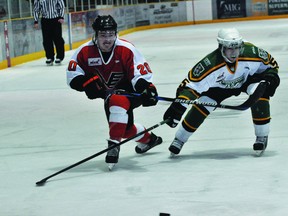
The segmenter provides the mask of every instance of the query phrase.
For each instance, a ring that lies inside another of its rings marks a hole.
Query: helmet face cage
[[[235,39],[231,40],[219,39],[218,37],[218,41],[219,45],[220,45],[226,48],[236,49],[237,48],[241,48],[243,43],[242,38],[240,39]]]
[[[237,29],[233,28],[230,29],[221,29],[218,33],[218,35],[217,40],[219,44],[219,48],[221,51],[222,55],[225,60],[226,61],[231,63],[231,62],[228,57],[228,56],[225,55],[225,50],[228,49],[235,49],[233,50],[239,49],[236,55],[238,56],[233,56],[234,58],[236,57],[237,59],[243,46],[243,39]]]
[[[92,25],[92,27],[95,32],[95,36],[97,37],[98,35],[98,31],[115,31],[115,34],[117,34],[117,24],[115,20],[114,20],[112,16],[108,15],[104,15],[102,16],[98,15],[98,16],[94,21]]]

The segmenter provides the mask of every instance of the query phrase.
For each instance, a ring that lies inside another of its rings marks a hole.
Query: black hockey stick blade
[[[40,181],[36,182],[36,186],[42,186],[46,183],[47,179],[45,179],[47,178],[43,179]]]
[[[36,186],[44,186],[47,180],[66,171],[79,165],[96,157],[114,148],[132,140],[139,136],[140,136],[146,133],[147,132],[152,130],[170,121],[170,119],[166,119],[158,123],[135,135],[131,137],[126,139],[119,143],[111,146],[105,149],[90,156],[82,160],[67,167],[37,182],[36,181]]]
[[[234,107],[238,110],[245,110],[249,108],[255,104],[263,95],[264,94],[266,89],[268,85],[268,83],[264,81],[265,82],[260,82],[253,94],[249,96],[249,97],[245,102],[240,105]]]

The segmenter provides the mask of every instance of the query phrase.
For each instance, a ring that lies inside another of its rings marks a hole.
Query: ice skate
[[[120,148],[120,146],[116,146],[115,148],[110,149],[107,153],[105,160],[105,161],[108,165],[108,169],[111,171],[114,167],[116,163],[118,163]],[[119,143],[118,141],[114,140],[108,140],[108,147],[110,147]]]
[[[256,155],[257,156],[259,157],[263,155],[266,149],[268,142],[268,136],[258,136],[257,135],[256,140],[253,146],[253,150],[255,151]]]
[[[53,64],[53,59],[47,59],[45,63],[46,63],[47,66],[52,66]]]
[[[135,148],[136,153],[141,154],[145,153],[146,152],[152,148],[162,143],[162,138],[159,136],[154,135],[156,134],[151,133],[151,138],[149,142],[145,144],[143,143],[139,143]]]
[[[173,157],[174,157],[174,156],[179,154],[184,144],[185,143],[181,141],[176,138],[175,138],[169,148],[170,153],[171,152],[170,156]]]
[[[109,171],[112,171],[114,167],[116,164],[117,163],[108,163],[108,167]]]
[[[56,59],[54,63],[57,65],[61,65],[62,60],[57,58]]]

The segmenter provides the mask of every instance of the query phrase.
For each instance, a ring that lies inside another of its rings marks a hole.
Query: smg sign
[[[246,17],[246,1],[240,0],[217,0],[217,18],[220,19],[231,18],[235,18]]]

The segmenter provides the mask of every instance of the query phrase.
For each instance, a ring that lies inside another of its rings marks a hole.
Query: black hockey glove
[[[99,77],[97,75],[89,79],[83,83],[83,88],[86,94],[89,99],[103,98],[104,100],[105,96],[105,91],[103,87],[103,85]]]
[[[280,79],[277,73],[268,73],[264,74],[264,75],[263,79],[268,82],[268,85],[265,92],[265,96],[267,93],[267,96],[271,96],[272,97],[275,93],[276,90],[280,83]]]
[[[157,104],[158,100],[157,96],[158,96],[157,90],[155,86],[151,83],[147,86],[147,87],[141,94],[142,106],[144,107],[149,106],[153,106]]]
[[[140,78],[135,85],[135,88],[136,92],[141,93],[141,96],[142,106],[153,106],[157,104],[158,100],[157,96],[158,96],[157,90],[155,86],[153,84],[142,78]]]
[[[169,119],[171,120],[166,123],[166,124],[170,126],[171,128],[175,128],[178,124],[181,119],[182,116],[186,110],[186,108],[179,103],[175,102],[174,101],[166,111],[164,114],[163,118],[164,120]]]

